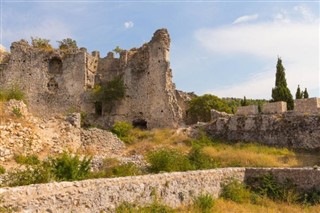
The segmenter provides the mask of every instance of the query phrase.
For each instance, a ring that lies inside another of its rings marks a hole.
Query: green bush
[[[96,112],[103,113],[99,111],[103,109],[104,111],[110,113],[116,101],[118,101],[124,98],[125,96],[125,87],[124,82],[122,78],[122,76],[117,76],[112,80],[96,86],[95,87],[92,91],[92,97],[95,103],[96,111]]]
[[[19,107],[13,107],[12,112],[17,118],[23,117],[22,116],[22,115],[21,111]]]
[[[51,45],[49,44],[50,40],[36,37],[31,37],[32,46],[35,48],[38,48],[46,50],[51,50],[53,49]]]
[[[320,204],[320,190],[318,189],[313,188],[309,193],[305,194],[305,200],[303,202],[307,204],[316,205]]]
[[[250,202],[251,194],[251,193],[245,186],[245,185],[236,180],[233,180],[228,183],[229,184],[224,185],[222,190],[221,197],[225,199],[231,200],[235,202],[240,203]]]
[[[0,174],[4,174],[6,171],[6,169],[2,166],[0,164]]]
[[[0,101],[8,101],[12,99],[19,100],[24,100],[25,96],[25,95],[17,85],[14,85],[13,87],[12,85],[10,89],[0,89]]]
[[[130,123],[124,122],[117,122],[112,126],[111,131],[112,132],[117,135],[120,139],[124,139],[128,136],[130,132],[133,128],[133,127]],[[126,141],[125,139],[124,141]]]
[[[147,155],[147,160],[150,164],[149,170],[154,173],[164,172],[181,171],[185,171],[194,169],[187,157],[179,152],[175,150],[161,150],[153,152],[152,152]]]
[[[57,41],[59,45],[59,49],[63,50],[76,49],[78,48],[77,43],[76,41],[70,38],[67,38],[60,41]]]
[[[252,178],[249,182],[252,191],[253,191],[260,195],[265,196],[273,200],[278,200],[283,201],[289,203],[295,203],[301,200],[301,195],[297,190],[296,185],[293,184],[291,180],[287,179],[283,182],[280,183],[272,174],[267,174],[260,177],[254,178]]]
[[[188,158],[191,164],[193,165],[194,169],[198,169],[196,170],[203,169],[210,169],[219,167],[220,163],[219,162],[214,160],[209,156],[203,153],[202,148],[198,147],[193,147],[188,156]]]
[[[205,94],[205,95],[194,98],[193,99],[189,101],[188,106],[189,104],[189,108],[187,111],[188,123],[195,123],[198,121],[206,122],[210,121],[211,117],[211,109],[214,109],[223,112],[232,113],[232,108],[229,107],[227,102],[225,100],[221,99],[216,96],[208,94]]]
[[[31,185],[29,184],[45,183],[49,182],[54,179],[53,178],[50,172],[50,169],[41,165],[37,165],[31,166],[27,165],[26,168],[22,169],[17,169],[8,172],[3,181],[3,185],[12,187],[16,186]]]
[[[83,160],[80,160],[78,154],[73,157],[65,152],[62,155],[56,158],[50,158],[47,163],[48,163],[48,167],[51,167],[51,170],[56,180],[65,181],[81,180],[84,179],[89,176],[90,168],[90,164],[92,159],[91,157],[87,158],[86,156]]]
[[[117,177],[132,176],[138,175],[142,174],[140,169],[134,164],[130,162],[130,163],[123,164],[112,168],[112,172],[113,176]]]
[[[207,194],[208,195],[200,195],[200,196],[195,198],[193,202],[194,202],[194,204],[195,210],[199,210],[203,213],[207,213],[211,212],[211,211],[214,206],[214,200],[211,195]]]
[[[40,164],[40,160],[39,160],[38,156],[34,155],[30,155],[26,156],[22,155],[14,155],[14,159],[17,163],[25,165],[35,165]]]

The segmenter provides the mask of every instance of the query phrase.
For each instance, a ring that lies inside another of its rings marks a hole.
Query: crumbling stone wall
[[[134,48],[128,51],[122,51],[119,59],[113,58],[112,53],[100,61],[99,66],[98,74],[102,81],[109,81],[113,78],[120,75],[122,76],[126,89],[126,94],[124,99],[117,103],[117,105],[108,116],[109,116],[111,124],[114,120],[127,121],[134,124],[141,125],[145,124],[147,128],[164,127],[177,127],[182,121],[182,111],[178,104],[175,92],[175,86],[172,82],[172,73],[169,62],[169,56],[170,38],[166,29],[160,29],[155,32],[150,42],[145,44],[139,48]]]
[[[71,108],[81,110],[82,100],[81,96],[85,90],[85,73],[87,72],[86,67],[86,53],[77,49],[70,52],[58,51],[60,50],[48,51],[34,48],[22,39],[21,41],[12,43],[10,60],[6,66],[0,81],[2,87],[8,88],[14,86],[18,87],[25,92],[30,111],[37,115],[46,115],[56,113],[63,113],[71,109]]]
[[[263,104],[262,109],[262,113],[267,114],[272,114],[283,113],[287,111],[287,103],[282,101],[277,102],[267,103]]]
[[[290,112],[286,113],[269,115],[262,114],[246,116],[228,116],[218,117],[206,126],[206,131],[212,138],[219,138],[232,141],[237,141],[258,142],[267,145],[282,147],[286,147],[298,149],[315,150],[320,149],[320,117],[317,115],[309,115],[307,116]]]
[[[315,170],[302,168],[286,169],[269,168],[265,169],[261,168],[225,168],[209,170],[184,172],[167,173],[152,175],[106,179],[87,180],[74,182],[65,182],[34,185],[10,188],[0,188],[0,194],[3,199],[1,206],[15,208],[20,212],[106,212],[114,212],[115,208],[124,202],[134,203],[136,205],[147,205],[151,203],[156,199],[163,204],[173,207],[177,207],[190,204],[194,198],[202,194],[210,194],[216,199],[221,192],[222,186],[233,178],[241,182],[245,182],[251,178],[255,177],[268,173],[272,173],[278,180],[291,179],[296,186],[301,190],[308,190],[314,187],[320,190],[320,170]]]
[[[175,92],[175,86],[172,82],[172,72],[170,68],[169,57],[170,38],[166,29],[160,29],[155,32],[151,41],[138,48],[134,48],[128,51],[124,50],[120,54],[120,58],[115,58],[113,53],[108,53],[107,57],[101,59],[99,51],[95,51],[89,54],[85,48],[75,49],[65,51],[57,50],[48,51],[34,48],[25,41],[14,42],[11,47],[11,55],[8,64],[0,66],[0,86],[5,87],[16,85],[20,87],[26,94],[30,109],[34,114],[42,116],[54,113],[63,113],[67,111],[83,111],[90,114],[95,112],[93,100],[90,91],[98,84],[102,84],[113,79],[118,76],[122,76],[126,89],[125,99],[116,103],[111,112],[103,114],[104,118],[100,118],[102,124],[110,125],[116,121],[127,121],[131,123],[145,123],[147,128],[162,127],[177,127],[182,121],[182,111],[178,103]]]

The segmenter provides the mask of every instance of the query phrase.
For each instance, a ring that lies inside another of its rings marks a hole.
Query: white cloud
[[[132,21],[128,21],[124,23],[124,27],[127,29],[132,28],[134,27],[134,23]]]
[[[256,20],[258,18],[258,14],[255,14],[251,15],[247,15],[239,17],[233,22],[233,24],[237,24],[245,22],[250,22],[248,21]]]
[[[275,75],[275,67],[277,56],[280,56],[283,60],[283,64],[286,70],[286,74],[288,85],[292,93],[295,93],[298,83],[303,87],[307,87],[309,91],[319,90],[319,21],[312,19],[305,19],[297,21],[286,20],[289,16],[283,16],[281,21],[273,22],[267,22],[244,25],[236,25],[228,26],[217,29],[204,29],[198,30],[195,34],[196,39],[206,49],[214,53],[230,55],[245,54],[252,57],[258,57],[265,62],[268,67],[257,70],[257,74],[253,76],[249,76],[247,81],[231,85],[221,88],[212,89],[211,92],[220,96],[226,96],[243,97],[243,96],[259,98],[270,98],[271,89],[274,85]],[[299,10],[300,15],[304,13],[303,17],[313,17]],[[240,70],[246,69],[243,66]]]

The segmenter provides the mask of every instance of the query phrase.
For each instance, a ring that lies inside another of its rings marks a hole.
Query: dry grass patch
[[[286,149],[282,149],[272,148],[255,144],[239,144],[231,145],[221,144],[217,144],[210,147],[204,147],[204,153],[210,156],[221,163],[221,167],[234,167],[238,166],[245,167],[281,167],[288,166],[290,167],[299,165],[294,153]]]
[[[153,150],[166,148],[173,149],[180,151],[186,153],[192,148],[187,144],[190,144],[191,139],[186,135],[182,133],[178,133],[174,130],[166,129],[154,129],[149,131],[145,131],[138,129],[133,129],[128,136],[130,142],[128,146],[128,153],[134,153],[145,154],[148,152]]]

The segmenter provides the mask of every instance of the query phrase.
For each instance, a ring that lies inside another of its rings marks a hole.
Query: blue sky
[[[150,40],[155,30],[159,28],[168,28],[171,38],[171,65],[173,72],[173,79],[178,89],[186,91],[193,91],[200,95],[206,93],[210,93],[223,97],[271,98],[271,90],[274,84],[276,62],[278,55],[282,58],[287,77],[288,85],[294,95],[298,84],[303,88],[307,87],[311,97],[319,97],[319,1],[303,1],[207,1],[87,1],[19,1],[1,0],[1,43],[8,50],[12,42],[23,38],[30,40],[30,36],[50,39],[52,44],[56,45],[55,41],[70,37],[76,40],[79,47],[86,47],[89,51],[98,50],[103,57],[118,45],[124,49],[138,47]]]

